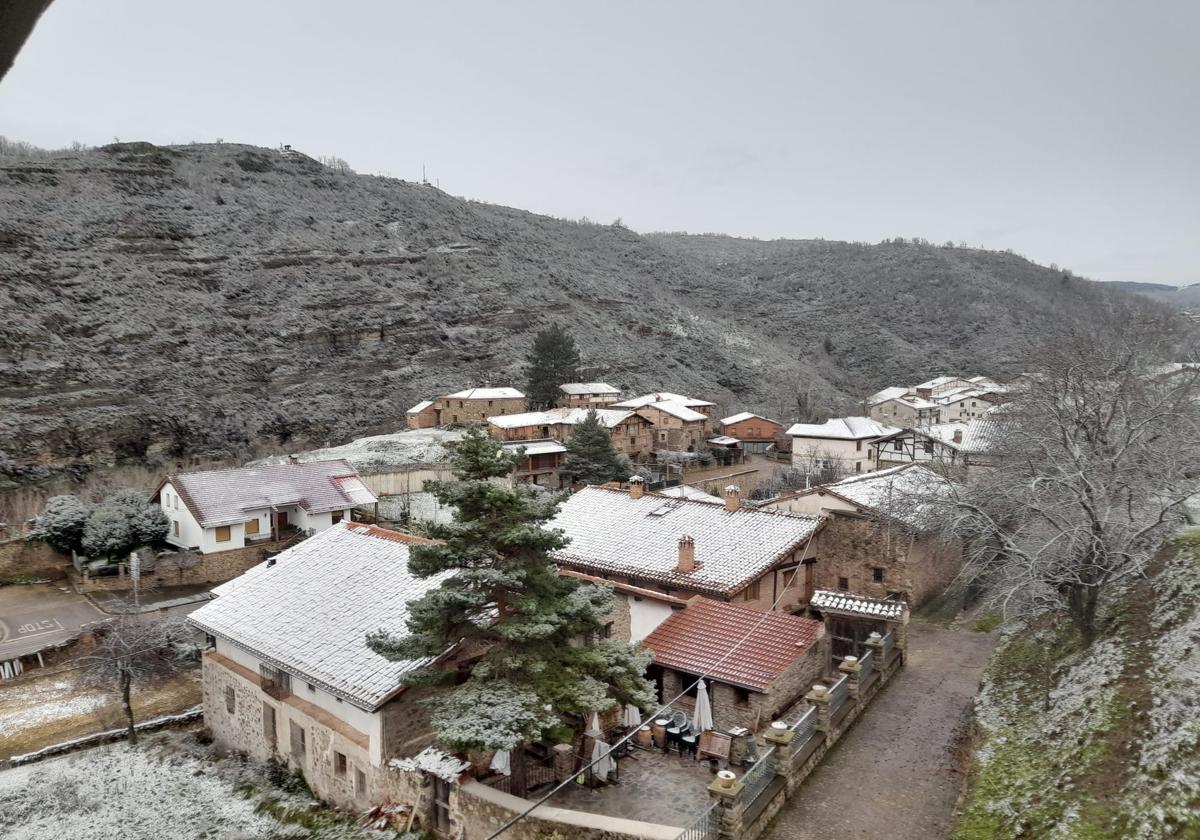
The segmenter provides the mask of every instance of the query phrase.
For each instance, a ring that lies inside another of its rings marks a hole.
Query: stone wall
[[[264,561],[267,552],[277,550],[289,544],[290,540],[277,541],[265,541],[241,548],[227,551],[204,554],[182,552],[196,562],[191,568],[180,568],[166,558],[159,559],[153,572],[143,572],[141,583],[143,590],[167,586],[214,584],[222,583],[239,576],[252,567]],[[78,573],[72,568],[67,569],[71,584],[77,592],[83,593],[95,591],[124,591],[132,588],[132,581],[126,573],[125,564],[121,564],[122,571],[116,576],[96,577]]]
[[[680,828],[570,810],[544,805],[506,831],[505,836],[509,840],[544,840],[557,836],[574,840],[629,840],[636,837],[645,840],[674,840],[680,834]],[[452,821],[450,835],[474,840],[487,837],[509,820],[532,805],[530,801],[513,796],[472,781],[456,787],[451,796]]]
[[[942,593],[961,569],[961,547],[955,543],[938,543],[927,537],[913,536],[898,528],[888,528],[870,519],[833,515],[817,535],[815,586],[820,589],[838,590],[841,576],[847,579],[849,592],[873,598],[885,598],[891,592],[902,592],[914,608],[929,597]],[[875,580],[875,568],[883,569],[883,580]]]
[[[70,557],[59,552],[44,543],[38,542],[29,542],[19,537],[0,542],[0,578],[26,576],[56,580],[64,578],[70,562]]]

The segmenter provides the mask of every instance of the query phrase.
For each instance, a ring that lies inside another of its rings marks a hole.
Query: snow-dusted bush
[[[28,540],[44,542],[61,551],[66,552],[79,549],[83,538],[86,523],[92,511],[89,507],[77,497],[72,495],[60,495],[49,499],[43,511],[35,520],[34,528],[27,535]]]
[[[115,557],[123,555],[140,546],[161,542],[168,533],[169,521],[161,508],[150,503],[145,496],[134,491],[125,490],[111,495],[88,516],[83,531],[82,546],[86,554],[107,557]]]

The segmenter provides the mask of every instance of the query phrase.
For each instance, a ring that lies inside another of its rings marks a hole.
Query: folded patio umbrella
[[[493,756],[490,765],[490,769],[498,772],[504,775],[511,775],[511,767],[510,752],[506,750],[499,750]]]
[[[595,776],[601,780],[606,780],[609,774],[616,766],[609,754],[610,750],[609,746],[603,739],[599,723],[598,714],[594,713],[588,734],[595,739],[592,752],[592,761],[595,762],[592,769]]]
[[[695,707],[694,724],[698,733],[713,729],[714,725],[711,703],[705,682],[701,679],[698,683]]]
[[[625,727],[639,727],[641,724],[641,714],[639,709],[635,706],[631,704],[626,704],[624,710],[624,716],[623,723]]]

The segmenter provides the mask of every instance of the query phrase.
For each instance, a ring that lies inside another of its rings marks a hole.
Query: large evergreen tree
[[[561,326],[553,325],[542,330],[537,334],[527,360],[527,379],[526,392],[531,409],[540,409],[552,406],[560,396],[559,385],[579,380],[580,356],[573,337]]]
[[[425,483],[426,490],[457,511],[452,523],[430,525],[424,533],[443,542],[410,548],[410,571],[421,579],[453,571],[439,586],[409,605],[408,636],[396,636],[382,630],[368,635],[369,647],[391,660],[437,657],[461,642],[463,650],[479,652],[464,683],[453,685],[453,675],[433,664],[406,677],[409,683],[446,683],[429,701],[435,733],[440,744],[455,751],[514,749],[514,776],[523,742],[543,739],[563,726],[563,713],[586,715],[624,701],[648,708],[654,701],[652,687],[643,677],[650,655],[620,639],[593,638],[606,620],[613,596],[611,587],[593,585],[560,575],[549,553],[568,544],[563,533],[541,527],[556,511],[558,500],[495,481],[510,475],[516,460],[480,430],[473,428],[457,446],[452,462],[457,480]]]
[[[608,430],[603,426],[595,409],[590,409],[582,422],[576,425],[566,446],[567,454],[561,472],[567,479],[588,484],[596,484],[628,478],[632,470],[630,463],[614,447]]]

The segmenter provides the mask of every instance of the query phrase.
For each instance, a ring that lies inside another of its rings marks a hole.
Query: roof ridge
[[[756,507],[740,506],[736,511],[726,511],[722,506],[721,510],[730,513],[751,513],[801,519],[817,520],[821,519],[820,515],[788,511],[764,510]],[[672,496],[663,491],[645,491],[643,498],[650,497],[675,502],[683,502],[700,505],[716,511],[718,506],[714,503],[681,496]],[[593,489],[619,494],[628,495],[628,490],[623,488],[609,487],[601,485],[588,485],[576,493],[578,493]],[[672,487],[664,490],[676,489]]]
[[[413,545],[435,545],[442,544],[442,541],[397,530],[384,528],[370,523],[347,521],[343,523],[347,529],[361,533],[365,536]]]

